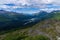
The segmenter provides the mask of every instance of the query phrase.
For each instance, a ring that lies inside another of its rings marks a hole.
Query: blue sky
[[[60,10],[60,0],[0,0],[0,10],[4,9],[3,10],[18,12],[23,13],[35,13],[40,11],[41,10],[49,11],[54,10]]]

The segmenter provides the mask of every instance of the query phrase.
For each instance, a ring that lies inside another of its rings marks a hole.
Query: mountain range
[[[34,13],[35,14],[29,15],[29,14],[24,14],[24,13],[15,13],[15,12],[8,12],[8,11],[0,10],[0,38],[1,40],[30,40],[31,39],[31,40],[40,40],[40,36],[37,36],[37,35],[44,35],[42,36],[43,37],[43,39],[41,39],[41,40],[57,40],[57,37],[59,37],[60,36],[60,34],[59,35],[60,31],[59,31],[60,30],[60,11],[58,10],[57,11],[53,11],[49,13],[44,11],[41,11],[39,13]],[[35,36],[37,36],[36,38],[38,39],[35,39]],[[47,36],[46,38],[44,37],[43,36]],[[47,37],[49,37],[47,38]],[[25,38],[27,38],[25,39]],[[7,34],[7,35],[6,35]],[[32,38],[31,37],[32,37]],[[47,39],[46,38],[47,38]],[[49,39],[48,38],[49,38]]]

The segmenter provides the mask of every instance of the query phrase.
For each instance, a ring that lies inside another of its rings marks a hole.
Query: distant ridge
[[[48,19],[54,16],[53,15],[55,15],[54,12],[60,12],[60,11],[57,10],[57,11],[53,11],[51,13],[48,13],[46,11],[40,11],[39,13],[35,13],[31,15],[25,14],[24,13],[21,13],[21,14],[20,13],[16,13],[16,12],[9,12],[9,11],[0,10],[0,29],[4,28],[5,29],[8,27],[8,28],[21,27],[21,26],[25,26],[25,25],[32,25],[44,20]],[[24,24],[26,24],[24,25]],[[8,26],[9,26],[9,27]]]

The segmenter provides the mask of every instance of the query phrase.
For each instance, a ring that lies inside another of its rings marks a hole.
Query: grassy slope
[[[20,29],[10,32],[0,35],[0,40],[50,40],[47,38],[53,39],[51,40],[56,40],[56,36],[59,36],[60,30],[59,32],[60,28],[59,30],[60,26],[60,13],[56,13],[58,14],[54,14],[54,16],[52,18],[42,21],[35,25],[31,27],[23,29],[20,30]],[[46,36],[47,36],[47,37],[46,38]]]

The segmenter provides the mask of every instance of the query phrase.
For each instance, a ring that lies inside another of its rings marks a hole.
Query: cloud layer
[[[30,10],[30,8],[36,8],[40,10],[43,9],[52,9],[50,8],[55,9],[60,9],[60,0],[0,0],[0,9],[9,10],[15,10],[19,8],[26,8]]]

